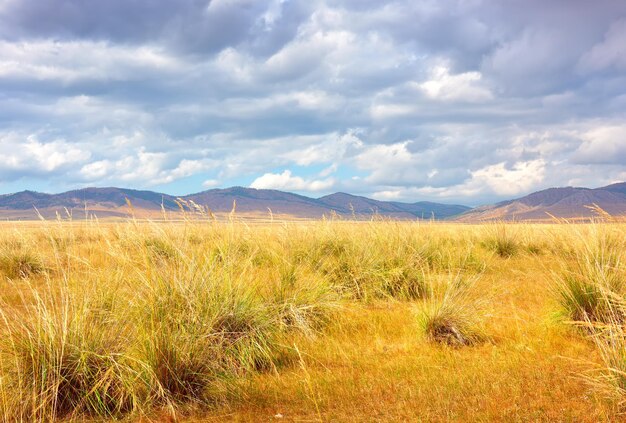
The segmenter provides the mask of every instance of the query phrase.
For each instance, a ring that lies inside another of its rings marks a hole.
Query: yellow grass
[[[280,222],[246,223],[231,216],[230,221],[186,220],[175,222],[10,222],[0,224],[0,411],[3,421],[96,420],[114,418],[149,421],[168,419],[262,421],[281,418],[287,421],[611,421],[622,419],[624,386],[615,381],[616,369],[626,369],[624,342],[621,311],[598,323],[591,314],[569,314],[562,289],[568,276],[610,278],[612,288],[624,277],[625,223],[567,224],[494,224],[472,225],[414,222]],[[612,297],[610,310],[621,307],[624,291],[607,293],[603,282],[596,283],[604,298]],[[444,321],[444,336],[434,336],[427,323]],[[467,329],[468,342],[448,342]],[[585,322],[571,324],[572,315]],[[585,323],[594,330],[579,330]]]

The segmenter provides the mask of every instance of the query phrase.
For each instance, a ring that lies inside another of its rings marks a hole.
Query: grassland
[[[621,419],[626,389],[626,343],[624,335],[626,279],[626,224],[618,222],[587,224],[494,224],[472,225],[414,222],[351,222],[335,221],[253,224],[190,219],[182,222],[72,222],[2,223],[0,227],[0,409],[3,421],[101,420],[116,419],[152,421],[172,420],[299,421],[613,421]]]

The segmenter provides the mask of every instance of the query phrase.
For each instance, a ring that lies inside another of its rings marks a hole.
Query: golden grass
[[[612,421],[621,419],[626,363],[622,307],[626,225],[618,222],[595,224],[495,224],[473,225],[413,222],[280,222],[251,224],[231,218],[228,223],[211,220],[151,223],[134,221],[111,223],[50,221],[0,224],[0,415],[4,421],[95,420],[110,419],[267,420],[279,415],[289,421],[401,421]],[[589,285],[597,304],[610,304],[594,314],[587,309],[588,292],[571,291],[571,279]],[[569,322],[576,321],[590,329],[582,332]]]

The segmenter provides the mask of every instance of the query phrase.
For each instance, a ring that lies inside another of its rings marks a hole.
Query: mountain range
[[[127,217],[131,212],[128,202],[132,205],[132,213],[139,217],[159,217],[164,211],[170,215],[181,211],[177,199],[208,207],[212,212],[217,214],[230,212],[236,203],[236,213],[248,216],[269,216],[269,214],[302,218],[321,218],[334,213],[344,217],[368,218],[375,214],[400,219],[432,218],[445,219],[469,211],[470,207],[426,202],[406,203],[381,201],[343,193],[336,193],[316,199],[283,191],[235,187],[224,189],[213,189],[180,197],[149,191],[144,191],[110,187],[112,188],[88,188],[70,191],[58,194],[48,194],[30,191],[24,191],[12,194],[0,195],[0,219],[35,219],[40,215],[46,218],[54,218],[58,213],[64,216],[68,213],[77,218],[92,214],[101,217]]]
[[[588,206],[596,205],[612,215],[626,215],[626,183],[622,182],[595,189],[576,187],[550,188],[520,198],[474,208],[464,206],[421,201],[413,203],[390,201],[381,201],[345,193],[335,193],[317,199],[282,191],[235,187],[223,189],[214,189],[178,197],[157,192],[119,188],[87,188],[56,194],[49,194],[29,191],[0,195],[0,219],[30,220],[40,216],[53,219],[57,214],[64,216],[70,213],[75,219],[96,214],[99,218],[116,217],[126,217],[132,214],[138,217],[157,218],[164,212],[174,219],[180,211],[178,200],[205,206],[218,215],[230,212],[236,203],[236,214],[248,217],[266,217],[270,215],[298,218],[319,218],[333,214],[348,218],[367,219],[376,214],[397,219],[451,219],[467,222],[490,220],[544,220],[553,217],[570,218],[589,217],[595,214]]]

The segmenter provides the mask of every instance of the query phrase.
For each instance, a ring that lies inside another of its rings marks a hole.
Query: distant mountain
[[[275,214],[282,214],[300,217],[316,217],[321,218],[323,214],[328,214],[330,210],[313,198],[276,190],[267,190],[238,187],[223,189],[214,189],[181,197],[185,200],[191,200],[198,204],[208,206],[213,212],[230,212],[236,200],[236,213],[261,213],[267,215],[270,209]]]
[[[450,205],[427,202],[408,203],[380,201],[344,193],[335,193],[318,199],[318,201],[342,214],[350,214],[354,211],[355,214],[371,215],[375,213],[382,215],[411,218],[418,217],[428,219],[434,216],[436,218],[441,219],[453,216],[470,210],[469,207],[458,205]]]
[[[422,202],[412,204],[408,203],[380,201],[344,193],[336,193],[316,199],[287,192],[238,187],[223,189],[215,189],[189,195],[181,198],[200,204],[206,205],[216,212],[229,212],[236,200],[236,212],[251,213],[268,213],[268,208],[275,214],[314,218],[320,218],[333,212],[348,217],[354,215],[358,218],[368,218],[375,214],[402,219],[429,218],[445,219],[471,209],[465,206]]]
[[[68,211],[76,218],[84,217],[85,213],[102,217],[122,217],[129,216],[131,212],[127,200],[132,204],[133,212],[139,217],[157,217],[164,211],[171,214],[179,212],[177,198],[208,207],[215,213],[231,212],[234,203],[239,214],[268,216],[270,210],[275,215],[283,215],[304,218],[317,218],[334,213],[347,217],[368,218],[375,214],[400,219],[430,218],[443,219],[468,211],[469,207],[425,202],[409,203],[380,201],[343,193],[338,193],[316,199],[291,193],[274,190],[263,190],[239,187],[223,189],[214,189],[179,197],[155,192],[109,187],[111,188],[88,188],[56,194],[48,194],[29,191],[24,191],[12,194],[0,195],[0,219],[35,219],[39,213],[46,218],[52,218],[58,214],[65,215]]]
[[[84,217],[85,208],[92,214],[102,217],[117,216],[121,217],[129,215],[130,210],[127,205],[127,199],[131,202],[134,208],[144,213],[141,214],[160,212],[162,203],[167,210],[173,210],[178,208],[174,197],[154,192],[110,187],[111,188],[88,188],[70,191],[58,194],[48,194],[29,191],[24,191],[12,194],[0,195],[0,218],[19,219],[30,219],[37,218],[37,212],[47,218],[54,217],[58,213],[65,216],[67,210],[77,217]]]
[[[457,220],[468,221],[504,219],[505,220],[537,220],[548,219],[552,216],[563,218],[591,217],[596,214],[588,207],[595,204],[611,215],[626,215],[626,183],[618,183],[595,189],[576,187],[551,188],[533,193],[524,197],[491,205],[479,207],[458,216]]]
[[[95,204],[106,207],[115,208],[126,205],[126,199],[132,199],[135,204],[139,207],[156,208],[160,208],[161,203],[165,201],[169,207],[175,207],[174,197],[150,191],[141,191],[129,189],[111,188],[84,188],[86,189],[75,190],[57,194],[48,194],[29,191],[24,191],[17,193],[5,195],[0,195],[0,207],[5,208],[23,210],[33,209],[33,207],[43,208],[56,207],[65,207],[69,208],[78,207],[83,207],[86,201],[91,204]]]

